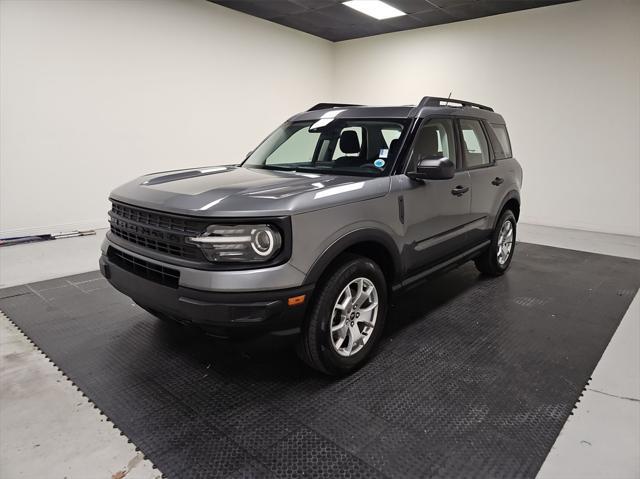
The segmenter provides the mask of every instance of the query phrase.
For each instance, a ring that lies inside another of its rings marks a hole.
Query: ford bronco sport
[[[209,167],[149,174],[117,188],[111,193],[110,229],[102,247],[100,269],[112,285],[157,317],[199,326],[209,334],[229,338],[250,335],[295,336],[301,358],[316,369],[331,374],[344,374],[363,364],[382,332],[392,294],[432,274],[473,259],[480,273],[497,276],[507,271],[513,256],[520,205],[521,167],[513,157],[504,118],[488,107],[466,101],[426,97],[416,106],[380,107],[322,103],[289,119],[252,151],[240,165]]]

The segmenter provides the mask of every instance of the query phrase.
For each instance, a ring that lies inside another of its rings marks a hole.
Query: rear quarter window
[[[511,145],[506,125],[502,124],[496,124],[490,123],[489,126],[491,143],[493,147],[496,159],[503,159],[512,157]]]

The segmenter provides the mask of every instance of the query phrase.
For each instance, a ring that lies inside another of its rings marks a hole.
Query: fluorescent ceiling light
[[[380,20],[406,15],[406,13],[386,3],[379,0],[351,0],[342,3],[345,5],[360,12]]]

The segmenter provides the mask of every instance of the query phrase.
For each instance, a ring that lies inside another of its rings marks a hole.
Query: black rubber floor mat
[[[288,349],[267,353],[233,348],[156,320],[113,289],[96,272],[0,290],[0,307],[168,477],[399,477],[534,477],[640,285],[640,261],[519,243],[512,269],[503,278],[483,279],[470,264],[431,281],[398,298],[392,316],[393,328],[386,334],[370,363],[349,377],[338,380],[324,377],[303,366]]]

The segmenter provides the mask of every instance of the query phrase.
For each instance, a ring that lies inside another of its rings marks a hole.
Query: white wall
[[[451,90],[454,97],[490,105],[505,116],[509,127],[515,154],[524,167],[522,221],[533,223],[640,236],[640,1],[586,0],[578,2],[445,25],[337,43],[334,91],[336,101],[380,104],[414,104],[424,95],[447,96]]]
[[[640,1],[591,0],[333,44],[329,42],[200,0],[0,0],[0,236],[105,226],[108,190],[140,173],[237,161],[282,120],[318,101],[330,100],[379,104],[411,104],[428,94],[465,98],[494,106],[508,121],[515,153],[525,169],[522,221],[640,236]]]
[[[106,225],[107,196],[111,188],[143,173],[204,165],[239,162],[253,146],[290,115],[330,96],[332,43],[200,0],[129,1],[109,0],[0,0],[0,236],[4,236]]]

